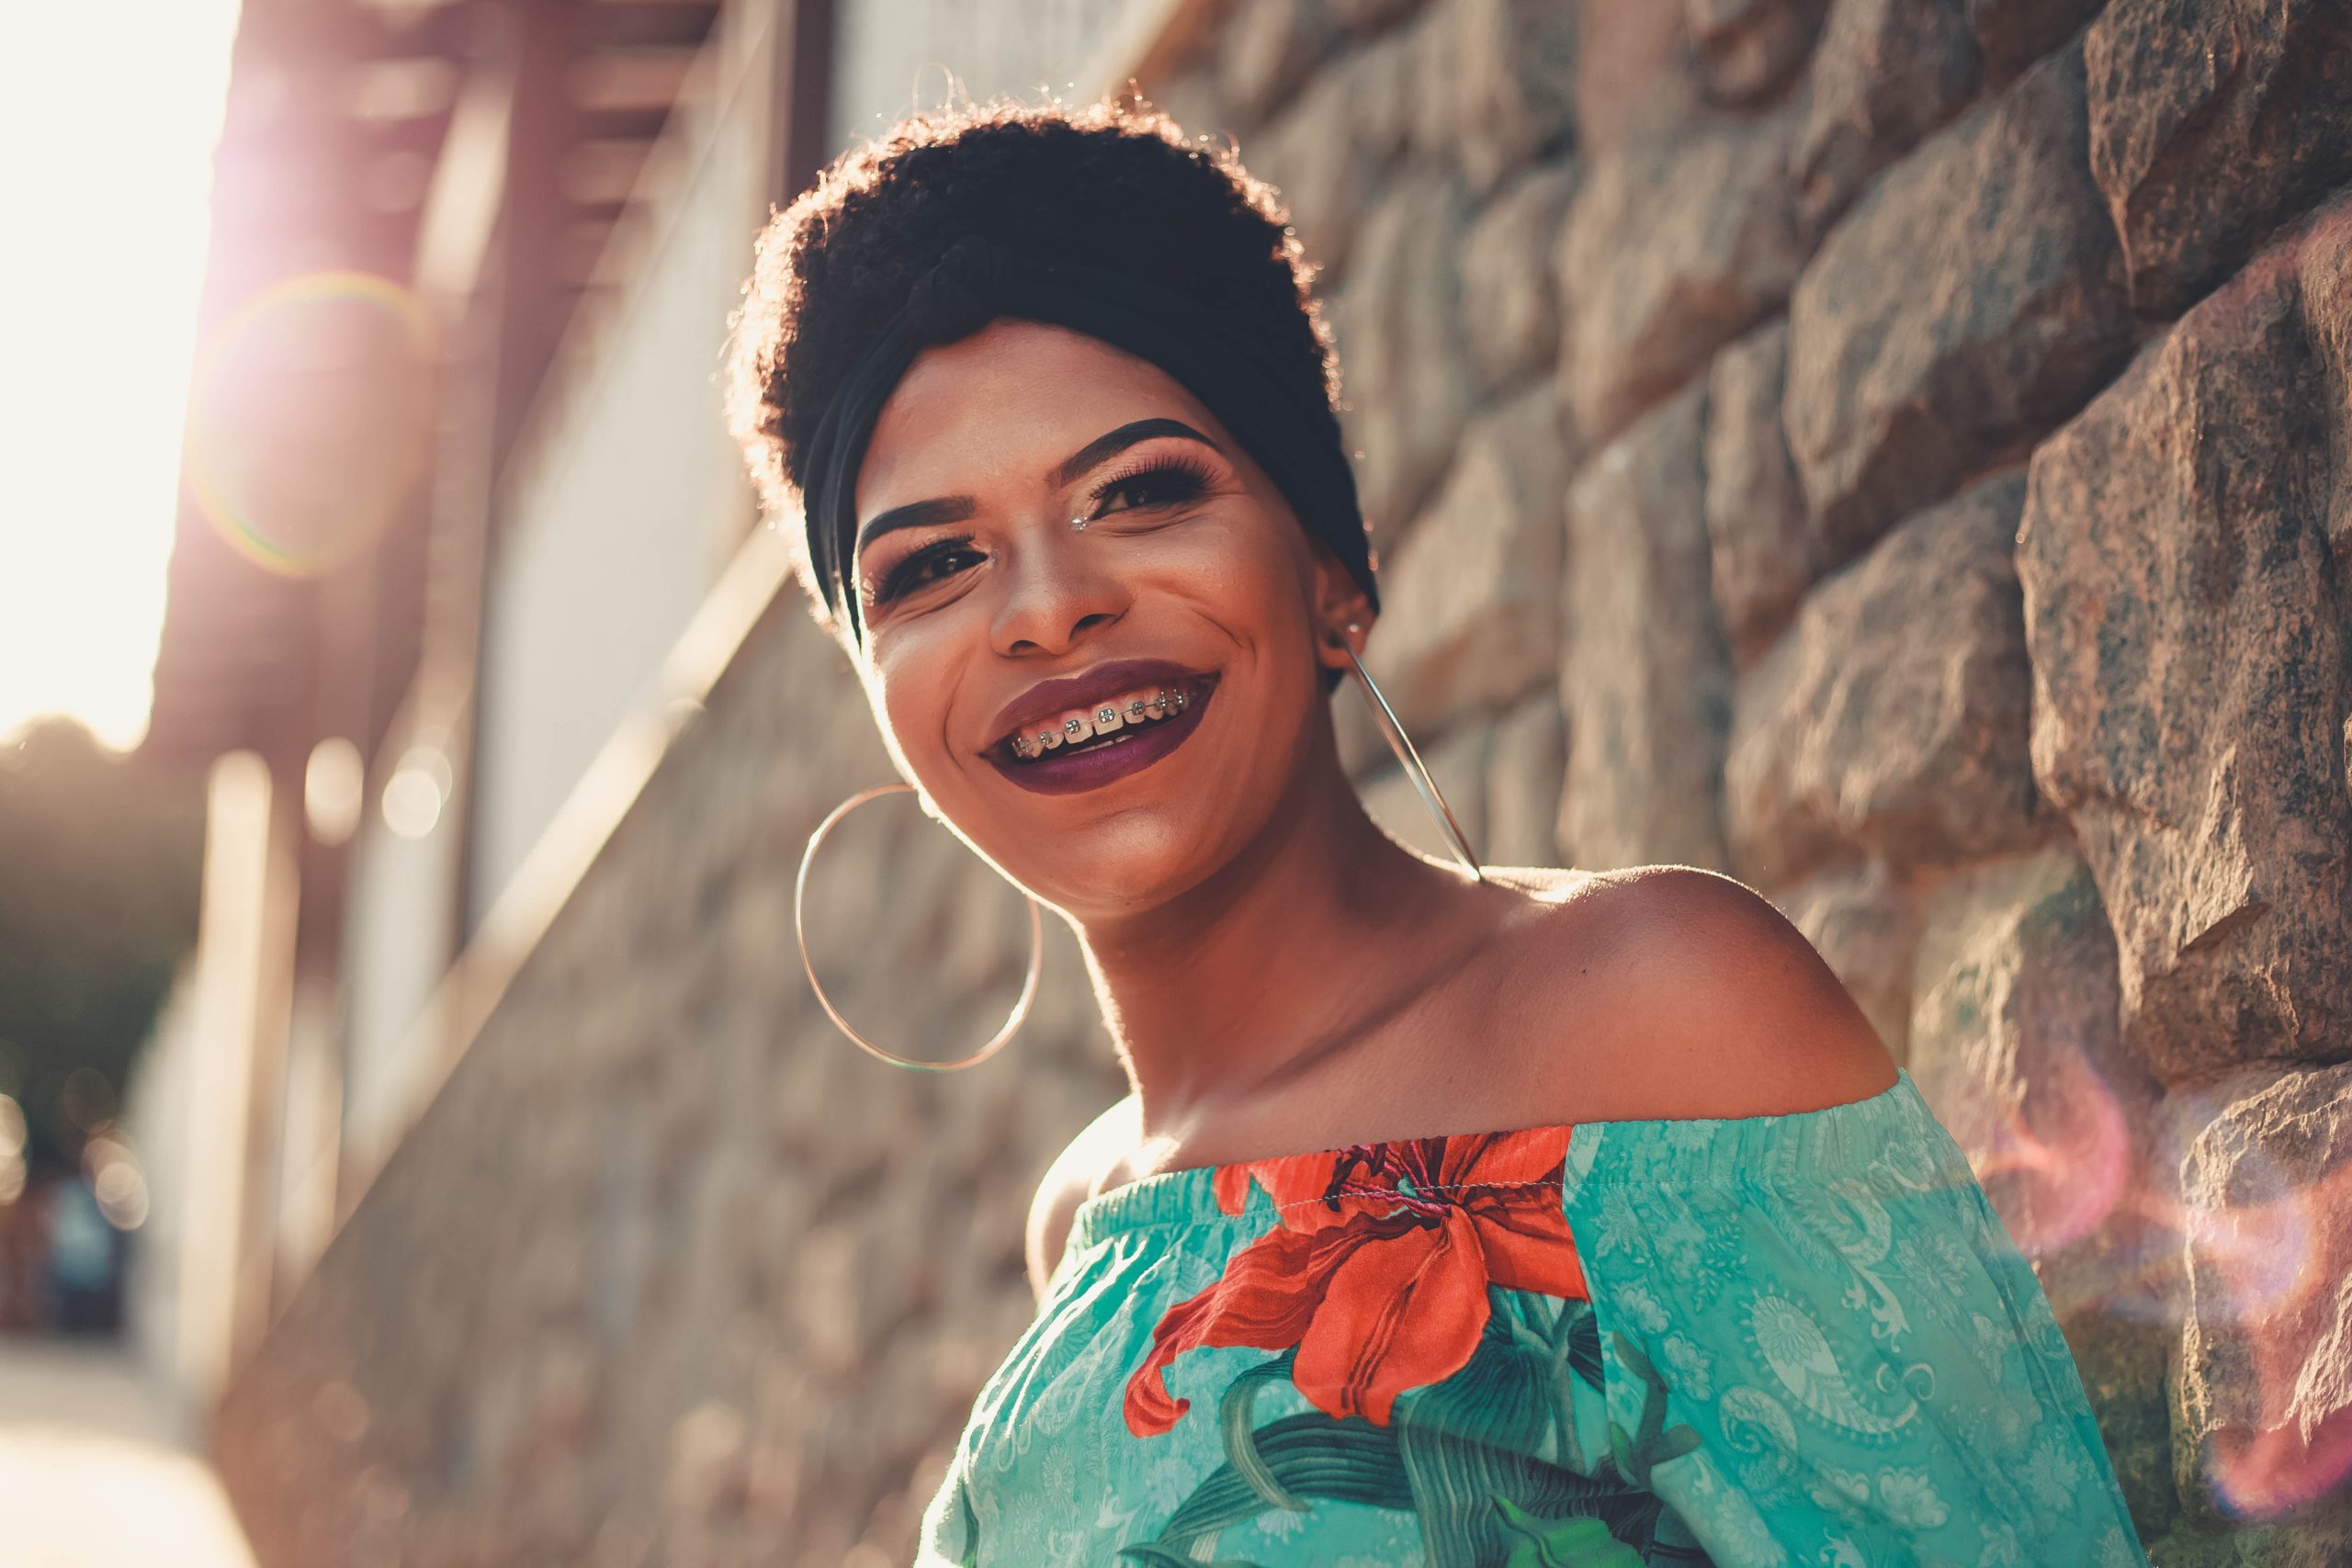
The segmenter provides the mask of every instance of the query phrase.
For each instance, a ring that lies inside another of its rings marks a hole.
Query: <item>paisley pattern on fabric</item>
[[[2075,1368],[2045,1299],[1951,1143],[1905,1076],[1880,1096],[1818,1112],[1738,1120],[1590,1123],[1374,1145],[1149,1176],[1084,1203],[1039,1312],[983,1389],[923,1521],[918,1568],[1130,1564],[1164,1568],[1428,1564],[1453,1568],[1792,1568],[2077,1562],[2145,1565]]]

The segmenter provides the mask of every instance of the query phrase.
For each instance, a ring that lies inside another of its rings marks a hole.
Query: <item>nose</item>
[[[1051,520],[1027,530],[998,576],[1001,594],[991,629],[992,649],[1007,657],[1058,655],[1069,650],[1091,631],[1116,623],[1133,601],[1128,585],[1106,565],[1100,549],[1063,521]]]

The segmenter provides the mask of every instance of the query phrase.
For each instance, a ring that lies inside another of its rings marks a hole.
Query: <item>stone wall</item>
[[[1389,587],[1373,662],[1488,863],[1709,865],[1761,887],[1822,950],[1975,1160],[2067,1325],[2133,1508],[2161,1564],[2324,1564],[2352,1553],[2352,789],[2342,554],[2352,525],[2352,12],[2325,0],[1257,0],[1232,8],[1160,96],[1283,189],[1334,309],[1363,493]],[[900,1563],[972,1394],[1030,1314],[1019,1247],[1028,1193],[1055,1149],[1120,1088],[1066,934],[1052,927],[1041,1013],[999,1060],[944,1079],[884,1069],[831,1033],[798,976],[789,900],[799,844],[828,806],[888,771],[839,658],[787,596],[762,626],[222,1408],[215,1446],[265,1566]],[[1011,997],[1024,950],[1017,904],[937,836],[869,845],[824,907],[865,958],[846,1004],[945,1053]],[[1340,692],[1345,748],[1383,821],[1434,854],[1442,849],[1350,691]]]
[[[1123,1089],[1067,931],[1049,920],[1046,981],[1032,1021],[998,1058],[954,1077],[909,1074],[866,1058],[833,1032],[807,989],[794,942],[791,893],[803,843],[827,809],[854,790],[893,776],[845,663],[787,583],[424,1114],[386,1166],[222,1404],[212,1449],[264,1568],[626,1568],[903,1562],[971,1398],[1032,1312],[1021,1254],[1027,1200],[1055,1150]],[[847,819],[811,890],[812,942],[845,1010],[900,1050],[938,1059],[972,1050],[1013,1000],[1029,948],[1020,899],[899,795]]]
[[[1489,862],[1706,865],[1762,888],[1819,947],[1963,1144],[2062,1312],[2140,1526],[2161,1564],[2352,1561],[2352,1228],[2338,1217],[2352,1196],[2352,633],[2337,565],[2352,530],[2352,9],[2305,0],[1696,0],[1580,6],[1541,0],[1268,0],[1241,8],[1163,96],[1188,126],[1231,134],[1249,166],[1283,188],[1332,305],[1365,502],[1391,586],[1372,662]],[[1442,847],[1366,726],[1351,722],[1349,745],[1384,820],[1432,853]]]

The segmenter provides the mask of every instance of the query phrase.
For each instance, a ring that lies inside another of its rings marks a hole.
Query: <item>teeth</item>
[[[1161,688],[1126,693],[1084,710],[1074,710],[1054,720],[1038,721],[1035,729],[1011,737],[1012,750],[1023,760],[1034,760],[1047,751],[1114,732],[1133,725],[1156,721],[1184,711],[1188,702],[1182,689]]]

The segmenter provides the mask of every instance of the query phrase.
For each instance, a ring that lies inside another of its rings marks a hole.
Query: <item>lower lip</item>
[[[989,759],[1009,780],[1035,793],[1066,794],[1092,790],[1146,769],[1182,745],[1197,725],[1213,694],[1216,682],[1212,679],[1189,685],[1184,711],[1172,718],[1130,722],[1117,733],[1132,738],[1070,754],[1057,750],[1033,762],[1011,761],[993,754]]]

